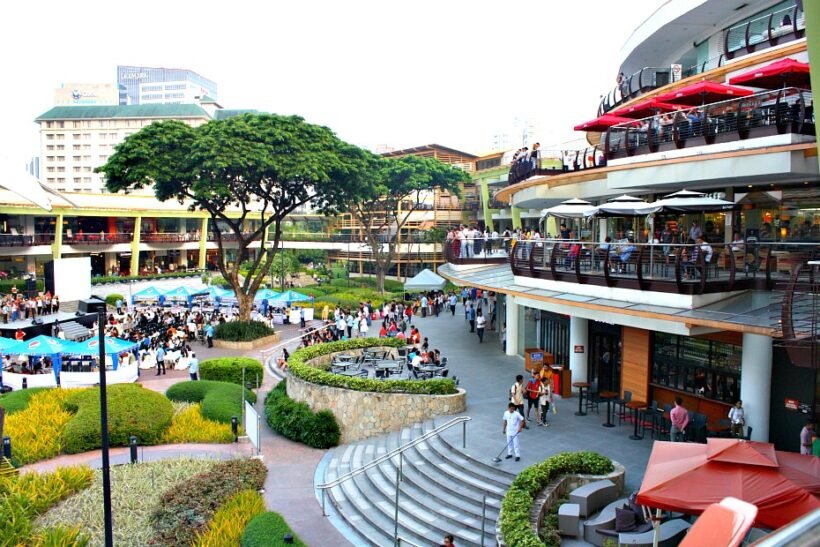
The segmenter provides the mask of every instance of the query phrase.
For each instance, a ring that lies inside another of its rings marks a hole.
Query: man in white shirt
[[[510,401],[507,411],[503,413],[502,433],[506,436],[507,442],[507,453],[506,460],[515,456],[515,461],[520,461],[520,448],[519,437],[524,425],[524,420],[520,413],[516,410],[516,405]]]

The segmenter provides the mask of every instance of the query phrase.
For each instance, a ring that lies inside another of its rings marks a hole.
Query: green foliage
[[[205,360],[201,362],[199,371],[201,379],[227,382],[242,385],[242,377],[243,365],[245,368],[245,383],[253,385],[253,389],[259,388],[263,379],[263,367],[261,362],[256,359],[244,357],[225,357]]]
[[[563,474],[588,474],[601,475],[611,472],[614,468],[611,460],[594,452],[584,451],[559,453],[523,470],[514,480],[502,501],[500,529],[506,544],[527,547],[540,547],[544,545],[560,544],[560,538],[550,531],[545,533],[545,542],[537,536],[530,525],[529,517],[531,507],[536,496],[556,477]],[[554,543],[557,537],[559,543]]]
[[[106,304],[109,306],[115,307],[118,300],[124,303],[127,301],[124,296],[120,294],[116,293],[112,293],[107,295],[105,299]]]
[[[345,267],[337,266],[333,266],[331,269],[331,284],[334,280],[341,279],[346,279],[348,276],[348,272]]]
[[[307,404],[292,400],[286,393],[285,381],[281,381],[274,389],[270,391],[265,401],[265,413],[267,422],[272,429],[292,440],[303,443],[315,448],[328,448],[338,445],[341,434],[339,426],[332,412],[325,410],[315,413],[311,411]]]
[[[282,516],[274,512],[265,512],[254,517],[249,523],[245,529],[240,541],[240,547],[280,547],[285,545],[282,539],[287,533],[294,537],[293,545],[300,547],[307,547],[290,528]]]
[[[0,281],[0,294],[8,294],[12,292],[12,287],[16,287],[19,293],[23,294],[26,288],[26,280],[22,279],[5,279]],[[38,291],[44,291],[44,281],[38,278],[36,281]]]
[[[252,403],[256,403],[256,395],[251,391],[236,384],[225,382],[203,380],[199,381],[188,381],[175,384],[165,392],[169,400],[196,403],[201,403],[202,416],[210,420],[229,424],[233,416],[240,417],[242,413],[242,394],[244,390],[244,399]]]
[[[171,423],[173,411],[170,401],[161,394],[144,388],[139,384],[116,384],[107,387],[108,415],[110,442],[111,446],[127,446],[130,435],[136,436],[141,446],[160,444],[164,432]],[[76,413],[67,424],[64,435],[65,452],[71,454],[91,450],[101,447],[100,407],[100,393],[98,387],[73,393],[67,399],[68,408]]]
[[[224,277],[220,275],[216,275],[211,278],[211,285],[217,286],[223,288],[229,288],[230,284]]]
[[[267,471],[265,465],[257,459],[237,459],[216,463],[211,469],[169,489],[161,496],[158,508],[150,518],[155,532],[148,545],[192,545],[198,534],[204,531],[213,514],[232,496],[244,490],[259,490],[263,486]]]
[[[36,387],[23,390],[19,390],[0,395],[0,407],[2,407],[6,410],[7,416],[23,410],[28,406],[31,399],[34,395],[48,389],[52,389],[54,388],[40,387]]]
[[[89,543],[89,537],[76,526],[72,527],[56,526],[58,527],[41,530],[29,538],[31,547],[86,547]]]
[[[300,249],[292,251],[297,261],[303,264],[307,264],[311,262],[318,263],[327,263],[328,252],[326,250],[316,249]],[[318,235],[324,235],[323,233]]]
[[[214,338],[220,340],[238,342],[251,341],[271,335],[276,332],[271,328],[259,321],[232,321],[218,324],[215,329],[214,334]]]
[[[403,347],[407,341],[395,338],[356,338],[348,340],[321,344],[299,349],[292,354],[288,362],[289,374],[315,384],[360,391],[390,393],[406,393],[438,395],[457,393],[454,381],[448,378],[421,380],[388,379],[382,380],[343,376],[329,372],[326,367],[313,367],[308,362],[323,355],[370,347]]]
[[[163,434],[163,443],[167,444],[184,443],[231,443],[234,439],[230,424],[208,420],[202,415],[200,403],[174,402],[174,414],[171,425]]]
[[[96,276],[91,278],[91,284],[94,285],[110,283],[118,283],[132,281],[141,281],[159,279],[167,279],[182,278],[197,277],[201,274],[198,272],[171,272],[160,274],[141,275],[131,276]]]
[[[257,515],[264,513],[265,509],[265,503],[261,495],[256,490],[245,490],[233,496],[215,513],[205,532],[197,536],[194,547],[215,547],[234,546],[238,544],[248,523]]]

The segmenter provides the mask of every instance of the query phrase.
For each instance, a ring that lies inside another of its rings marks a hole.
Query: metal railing
[[[120,243],[130,243],[132,240],[132,234],[128,233],[115,233],[113,234],[107,233],[89,234],[65,234],[63,237],[63,243],[69,245],[104,245]]]
[[[671,83],[671,67],[644,67],[631,75],[623,77],[622,81],[616,85],[613,89],[603,96],[600,102],[598,110],[598,115],[602,115],[625,102],[642,94],[657,88],[662,87]]]
[[[653,116],[614,126],[608,130],[604,139],[606,156],[609,160],[694,146],[708,145],[770,135],[789,133],[814,135],[815,121],[812,92],[789,87],[738,98]]]
[[[140,242],[151,243],[169,243],[192,242],[198,242],[200,239],[200,235],[195,233],[180,233],[176,232],[162,233],[140,233]]]
[[[706,60],[700,63],[691,66],[683,70],[682,74],[682,78],[685,78],[699,74],[724,66],[726,59],[726,55],[722,53],[720,55]]]
[[[44,233],[42,234],[27,235],[7,234],[0,234],[0,247],[27,247],[39,245],[48,245],[54,243],[55,234],[51,233]]]
[[[606,157],[603,146],[597,145],[578,149],[556,150],[538,150],[537,158],[527,157],[520,158],[511,164],[507,182],[508,186],[537,175],[555,175],[567,172],[584,170],[606,166]]]
[[[798,3],[762,15],[744,23],[731,27],[724,32],[724,52],[728,60],[737,56],[747,54],[801,38],[805,32],[805,19],[804,14]]]
[[[509,254],[512,247],[513,239],[508,237],[488,238],[482,238],[454,239],[448,239],[443,244],[443,250],[446,261],[453,264],[503,264],[509,260]]]
[[[453,419],[394,449],[362,466],[326,483],[315,486],[321,493],[322,516],[328,516],[326,510],[326,491],[343,483],[399,455],[399,465],[397,466],[394,520],[394,541],[398,545],[399,533],[398,535],[399,487],[403,479],[403,453],[407,450],[414,447],[423,442],[460,423],[463,427],[462,436],[462,448],[466,448],[466,423],[473,418],[467,416],[460,416]]]

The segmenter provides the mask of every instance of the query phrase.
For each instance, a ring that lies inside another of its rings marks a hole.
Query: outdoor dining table
[[[343,370],[335,373],[339,375],[352,377],[359,376],[362,372],[358,370]]]
[[[629,402],[624,405],[635,413],[634,420],[634,433],[628,437],[632,440],[642,440],[643,436],[638,434],[638,424],[640,420],[640,413],[647,408],[647,402],[636,400],[634,400]]]
[[[418,367],[419,371],[428,375],[432,377],[435,373],[442,371],[445,367],[434,365],[423,365]]]
[[[333,357],[333,363],[348,362],[355,362],[356,358],[354,355],[350,354],[338,354]]]
[[[586,412],[584,412],[583,407],[584,390],[590,387],[590,384],[587,382],[575,382],[571,385],[579,389],[579,400],[578,411],[574,414],[577,416],[586,416]]]
[[[619,394],[617,392],[609,391],[603,391],[599,393],[599,398],[607,402],[607,418],[606,423],[602,424],[603,427],[613,428],[616,425],[612,423],[611,408],[611,404],[614,399],[618,397]]]
[[[334,369],[346,370],[350,367],[356,364],[355,361],[350,360],[352,361],[336,361],[331,363],[331,368]]]

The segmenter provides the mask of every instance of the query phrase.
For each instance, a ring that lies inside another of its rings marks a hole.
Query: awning
[[[738,547],[752,527],[759,511],[756,506],[733,497],[726,497],[719,503],[711,505],[701,515],[689,530],[681,543],[679,547],[700,547],[704,545],[716,545],[730,547]]]
[[[308,301],[312,298],[306,295],[290,290],[280,294],[274,298],[269,299],[268,303],[272,305],[281,305],[288,304],[293,302],[297,302]]]
[[[611,115],[638,119],[648,117],[660,112],[671,112],[685,108],[684,106],[661,101],[656,98],[654,98],[637,103],[633,105],[617,109],[610,112]]]
[[[601,132],[613,126],[622,124],[635,122],[635,120],[630,118],[618,116],[611,114],[604,114],[602,116],[575,126],[573,130],[580,131],[594,131]]]
[[[404,289],[407,291],[442,290],[446,284],[446,280],[442,277],[428,269],[424,269],[418,274],[404,283]]]
[[[652,205],[647,202],[637,197],[627,195],[623,195],[612,199],[594,209],[593,216],[600,217],[626,217],[643,216],[644,213],[639,213],[637,210]]]
[[[791,58],[787,58],[741,74],[730,79],[728,83],[767,89],[776,89],[784,87],[797,87],[803,89],[811,89],[809,63],[804,63]]]
[[[54,337],[43,335],[39,335],[31,339],[20,343],[25,347],[19,353],[22,355],[35,356],[52,355],[68,353],[69,354],[80,354],[80,348],[78,343]]]
[[[132,299],[134,302],[141,301],[159,301],[160,297],[162,297],[163,293],[155,287],[151,286],[146,288],[133,294]]]
[[[130,351],[139,346],[139,342],[130,342],[132,341],[111,337],[105,337],[104,342],[105,347],[104,354],[120,354]],[[76,347],[72,347],[67,353],[82,355],[99,355],[99,339],[96,337],[78,343],[74,343]]]
[[[692,106],[699,106],[729,99],[749,96],[753,94],[753,91],[745,88],[722,84],[709,81],[702,81],[684,87],[680,89],[663,94],[656,97],[659,101]]]
[[[687,213],[708,212],[728,211],[736,209],[736,204],[728,201],[708,196],[703,193],[686,190],[682,190],[667,196],[644,207],[636,208],[636,213],[640,215],[657,213],[661,212],[670,213]]]
[[[162,296],[167,300],[182,301],[189,301],[191,297],[194,293],[199,292],[185,286],[178,286],[178,287],[166,290],[162,292]]]
[[[0,354],[5,354],[3,355],[11,354],[15,355],[23,352],[25,348],[25,344],[16,340],[9,338],[0,337]]]
[[[563,218],[583,218],[591,216],[595,212],[596,208],[591,202],[576,198],[565,201],[556,206],[541,210],[541,218],[548,216]]]

